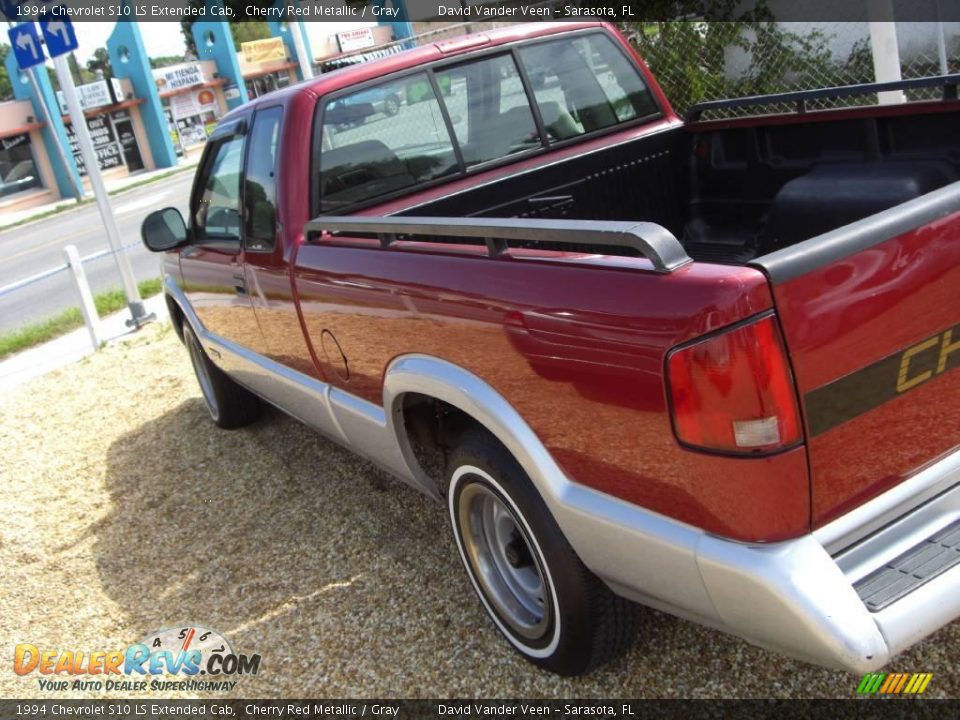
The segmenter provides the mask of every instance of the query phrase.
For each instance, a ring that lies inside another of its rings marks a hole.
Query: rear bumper
[[[577,486],[567,486],[564,497],[555,497],[550,504],[562,528],[586,564],[620,594],[683,617],[735,634],[757,645],[821,665],[858,672],[870,672],[886,664],[891,658],[960,615],[960,529],[950,528],[960,520],[960,451],[956,451],[896,488],[812,534],[776,544],[745,544],[719,538]],[[899,567],[881,576],[887,566]]]

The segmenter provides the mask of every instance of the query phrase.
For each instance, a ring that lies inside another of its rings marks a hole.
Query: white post
[[[941,20],[936,23],[937,29],[937,37],[940,71],[943,76],[949,74],[949,68],[947,59],[944,24]]]
[[[302,22],[298,20],[289,21],[288,27],[293,40],[297,55],[300,69],[304,80],[310,79],[314,76],[313,72],[304,41],[303,34],[305,31]]]
[[[888,82],[902,80],[900,57],[895,23],[893,21],[893,13],[892,0],[869,0],[867,5],[875,78],[877,82]],[[883,104],[893,104],[906,102],[906,98],[903,92],[898,90],[878,93],[878,103]]]
[[[99,325],[99,317],[96,310],[93,298],[78,251],[75,245],[68,245],[63,248],[64,256],[71,272],[72,278],[79,297],[81,310],[94,350],[98,350],[100,346]]]
[[[154,318],[146,313],[129,260],[123,248],[107,191],[103,181],[86,121],[65,56],[61,55],[53,60],[58,79],[67,104],[74,132],[106,232],[107,238],[113,253],[123,283],[123,287],[132,317],[132,322],[127,322],[138,327]]]
[[[945,29],[940,8],[940,4],[939,0],[934,0],[934,6],[936,21],[935,25],[936,27],[940,71],[943,76],[949,74],[949,69],[946,48]]]

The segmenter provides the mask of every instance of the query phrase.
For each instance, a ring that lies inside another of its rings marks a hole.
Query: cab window
[[[517,68],[511,55],[507,54],[491,58],[462,64],[437,73],[438,83],[451,89],[444,97],[465,163],[468,167],[541,146],[541,142],[532,111]]]
[[[205,172],[198,204],[193,214],[195,239],[199,242],[216,242],[241,243],[241,177],[244,141],[243,136],[234,136],[219,143],[211,149],[205,163]]]
[[[245,178],[245,201],[247,220],[245,248],[255,251],[269,251],[274,248],[276,240],[276,201],[277,193],[276,160],[282,113],[282,108],[275,107],[257,111],[249,137],[250,141]]]
[[[603,129],[655,113],[659,110],[639,72],[607,36],[596,33],[577,37],[557,39],[520,48],[518,53],[531,84],[549,139],[560,140]]]
[[[322,117],[322,149],[320,157],[319,186],[321,211],[328,211],[363,201],[456,172],[459,168],[452,142],[433,85],[425,72],[363,89],[327,102]]]

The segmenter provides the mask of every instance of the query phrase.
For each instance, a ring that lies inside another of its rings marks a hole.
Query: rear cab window
[[[450,89],[443,99],[450,114],[455,135],[467,167],[499,159],[541,145],[541,140],[534,116],[517,67],[511,53],[464,63],[436,73],[439,85]]]
[[[527,73],[544,123],[552,137],[561,139],[612,127],[618,124],[657,113],[658,108],[638,71],[606,35],[593,34],[575,38],[562,38],[520,48],[518,54]]]
[[[326,103],[323,110],[320,179],[321,210],[326,212],[452,174],[458,170],[459,165],[444,114],[428,73],[422,72],[352,93]]]
[[[465,175],[476,169],[549,150],[552,145],[646,119],[660,112],[638,68],[606,33],[593,31],[538,40],[513,47],[496,48],[479,56],[442,61],[423,70],[408,71],[400,77],[331,96],[320,104],[319,159],[314,168],[319,213],[333,213],[371,201],[401,195],[444,178]]]

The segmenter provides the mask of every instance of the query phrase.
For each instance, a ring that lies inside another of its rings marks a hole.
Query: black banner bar
[[[663,21],[698,18],[710,21],[726,21],[748,19],[800,22],[808,21],[859,22],[882,19],[917,22],[960,21],[960,1],[944,0],[938,3],[909,0],[891,0],[892,18],[872,16],[870,0],[845,0],[841,2],[767,2],[763,0],[584,0],[531,0],[523,3],[513,0],[470,1],[452,0],[408,0],[404,4],[407,21],[446,21],[452,23],[488,21],[573,21],[596,20],[623,22]],[[73,22],[134,20],[138,21],[223,20],[233,22],[252,20],[299,20],[311,22],[397,20],[392,7],[387,11],[369,0],[292,0],[276,7],[270,0],[226,0],[219,7],[207,6],[200,0],[61,0],[55,3],[44,0],[11,0],[21,3],[15,21],[39,20],[45,13],[63,13]]]
[[[84,700],[0,700],[0,715],[4,720],[43,718],[99,718],[117,720],[151,720],[155,718],[176,718],[250,720],[261,718],[292,720],[330,719],[335,720],[393,720],[449,720],[459,718],[504,718],[511,719],[552,718],[556,720],[695,720],[699,718],[750,718],[754,720],[835,720],[839,717],[937,719],[956,716],[960,708],[960,701],[924,699],[920,696],[889,698],[870,696],[857,699],[797,701],[773,700],[551,700],[231,700],[185,701],[138,699]]]

